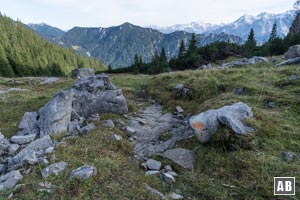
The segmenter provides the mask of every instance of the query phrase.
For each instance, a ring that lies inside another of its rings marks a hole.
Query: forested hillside
[[[65,49],[50,43],[47,41],[41,38],[27,28],[20,22],[16,22],[8,17],[0,15],[0,76],[6,76],[10,77],[17,76],[61,76],[68,75],[73,68],[84,67],[94,68],[99,71],[105,67],[100,62],[95,59],[91,59],[78,56],[73,50]]]

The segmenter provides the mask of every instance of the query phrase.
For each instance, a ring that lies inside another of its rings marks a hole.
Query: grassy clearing
[[[18,199],[157,199],[146,191],[143,184],[147,184],[165,194],[178,189],[182,192],[184,196],[193,199],[275,199],[273,195],[273,176],[295,176],[298,195],[300,190],[300,161],[286,162],[281,159],[279,153],[288,150],[300,153],[300,80],[289,81],[288,76],[295,74],[300,75],[300,67],[294,66],[275,68],[270,64],[259,65],[221,70],[189,71],[162,74],[155,76],[113,75],[112,80],[116,85],[121,87],[128,101],[131,111],[136,111],[139,106],[136,102],[140,94],[137,90],[146,90],[148,94],[164,106],[166,111],[174,111],[176,105],[180,105],[187,113],[196,114],[208,109],[217,108],[239,101],[243,101],[253,108],[255,118],[246,122],[251,126],[255,128],[255,132],[246,137],[236,136],[225,128],[221,128],[209,144],[199,144],[194,137],[181,143],[177,146],[196,150],[196,168],[192,171],[185,170],[175,165],[171,165],[179,174],[176,184],[169,186],[154,177],[146,177],[143,171],[132,158],[132,146],[126,139],[126,134],[118,128],[110,129],[101,128],[102,120],[109,118],[119,118],[114,115],[102,115],[96,129],[82,138],[67,140],[67,145],[56,149],[56,160],[51,162],[66,161],[69,166],[66,172],[59,176],[42,179],[40,173],[41,166],[33,167],[33,172],[24,178],[25,187],[14,197]],[[7,136],[13,135],[22,116],[26,111],[35,111],[47,101],[57,91],[72,84],[72,81],[67,80],[50,86],[29,86],[33,92],[29,93],[11,93],[0,101],[0,130]],[[98,169],[98,175],[88,181],[66,181],[72,169],[86,164],[93,165]],[[175,97],[171,89],[178,83],[182,83],[193,90],[188,98]],[[53,194],[49,195],[44,192],[38,192],[38,182],[48,181],[52,183],[56,189]],[[238,87],[245,88],[246,94],[242,96],[237,96],[232,93],[233,89]],[[115,133],[122,135],[124,139],[120,142],[113,141],[111,137]],[[273,109],[267,108],[266,103],[270,100],[274,101],[277,106]],[[288,197],[284,197],[280,199],[294,199]],[[166,164],[170,161],[163,160]],[[5,84],[4,80],[0,85]]]
[[[148,93],[165,106],[167,110],[173,111],[176,105],[180,105],[187,113],[195,114],[209,109],[218,108],[239,101],[245,102],[254,109],[255,118],[248,121],[249,125],[255,128],[255,132],[246,138],[232,135],[228,129],[220,129],[210,143],[202,145],[194,142],[194,138],[179,145],[192,149],[196,148],[197,164],[194,172],[185,171],[177,186],[192,196],[205,199],[273,199],[273,176],[295,176],[299,181],[300,161],[288,163],[282,160],[279,155],[281,151],[291,150],[299,154],[300,148],[300,80],[288,81],[289,76],[295,74],[300,75],[300,68],[296,66],[277,68],[267,64],[222,70],[190,71],[180,72],[173,74],[163,74],[152,78],[148,87]],[[174,96],[172,89],[177,83],[182,83],[193,90],[189,98],[179,98]],[[232,90],[239,87],[245,89],[246,94],[242,96],[237,96],[233,94]],[[266,103],[271,100],[277,105],[274,109],[267,108]],[[222,185],[224,184],[234,185],[233,189]],[[156,84],[160,82],[165,83],[158,88]],[[297,191],[300,187],[297,181]]]

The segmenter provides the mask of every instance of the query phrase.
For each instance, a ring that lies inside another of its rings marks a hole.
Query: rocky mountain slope
[[[106,28],[89,28],[75,27],[67,32],[61,37],[54,38],[59,44],[67,47],[71,47],[82,55],[84,55],[97,58],[102,61],[107,65],[111,65],[114,67],[124,67],[132,64],[134,56],[136,53],[142,57],[144,61],[149,62],[157,50],[160,51],[163,46],[166,50],[168,59],[177,56],[181,39],[187,43],[192,34],[181,31],[168,34],[164,34],[156,30],[148,28],[144,28],[128,23],[121,24],[123,25]],[[235,36],[222,33],[211,33],[213,34],[201,35],[197,35],[198,41],[198,46],[202,46],[217,41],[227,41],[237,43],[242,43],[241,38]],[[36,32],[39,34],[44,34],[40,32]]]
[[[66,32],[58,28],[48,25],[44,23],[36,24],[31,24],[33,23],[26,25],[33,30],[38,34],[44,38],[51,41],[52,40],[56,40],[54,39],[61,38],[65,33]]]

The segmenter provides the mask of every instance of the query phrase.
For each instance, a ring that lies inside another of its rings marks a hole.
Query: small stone
[[[167,173],[163,173],[163,176],[162,177],[165,182],[169,184],[175,183],[175,178],[171,175]]]
[[[30,134],[32,135],[27,135],[21,136],[23,135],[18,135],[11,137],[11,141],[14,143],[22,145],[22,144],[26,144],[31,142],[35,139],[36,135],[37,134]]]
[[[38,162],[38,160],[37,155],[35,151],[28,151],[28,152],[24,157],[22,161],[22,164],[33,165],[37,164]]]
[[[155,175],[160,173],[160,171],[154,170],[148,170],[150,171],[146,171],[145,174],[148,175]]]
[[[54,147],[50,147],[46,149],[45,152],[46,154],[50,154],[54,152]]]
[[[49,161],[45,158],[41,158],[40,160],[39,158],[39,163],[42,165],[48,165],[49,163]]]
[[[130,137],[127,139],[131,142],[134,142],[135,141],[134,137]]]
[[[172,171],[170,171],[166,172],[174,177],[177,177],[178,175],[176,172]]]
[[[117,134],[113,134],[113,140],[117,141],[121,141],[122,140],[122,136],[121,136]]]
[[[281,156],[285,161],[289,162],[293,161],[296,156],[295,153],[291,152],[292,151],[289,151],[285,152],[281,152]]]
[[[145,163],[141,163],[141,165],[140,165],[143,169],[147,170],[148,168],[147,167],[147,163],[143,162]]]
[[[292,75],[287,79],[290,81],[294,81],[300,79],[300,76],[296,75]]]
[[[173,192],[168,195],[170,199],[176,200],[183,199],[185,198],[181,195],[174,192]]]
[[[151,159],[147,160],[147,167],[151,170],[160,170],[161,166],[162,165],[160,161],[152,160],[154,159]]]
[[[167,172],[172,171],[173,171],[171,165],[166,165],[164,168]]]
[[[81,134],[85,134],[89,132],[94,129],[95,129],[95,125],[92,123],[90,124],[89,124],[81,128],[79,131]]]
[[[43,178],[46,178],[52,175],[57,175],[62,172],[66,170],[67,166],[68,166],[67,163],[63,162],[58,162],[60,163],[55,163],[50,165],[50,166],[47,167],[42,170],[42,174]]]
[[[104,120],[102,124],[103,127],[108,128],[114,128],[114,122],[110,119],[106,120]]]
[[[139,124],[144,125],[142,126],[146,125],[146,122],[143,120],[140,119],[138,120]]]
[[[183,113],[184,111],[180,106],[176,106],[176,109],[177,113]]]
[[[275,108],[275,102],[271,101],[270,100],[267,104],[267,107],[270,108]]]
[[[15,154],[18,150],[20,147],[20,145],[16,144],[11,144],[9,148],[9,150],[8,155],[11,156]]]
[[[97,174],[97,169],[93,166],[83,166],[81,167],[80,167],[72,171],[69,177],[69,179],[72,179],[73,177],[77,177],[84,180],[88,179]]]
[[[126,131],[130,137],[131,136],[134,135],[136,132],[137,131],[133,128],[128,126],[126,127]]]
[[[234,95],[240,96],[245,95],[245,89],[243,88],[234,88],[233,91]]]

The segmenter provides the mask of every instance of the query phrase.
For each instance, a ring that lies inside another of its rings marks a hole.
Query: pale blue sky
[[[60,28],[66,30],[75,26],[94,27],[105,27],[122,24],[124,22],[129,22],[138,25],[143,26],[152,24],[164,26],[176,24],[187,23],[194,21],[200,21],[218,24],[231,22],[245,14],[258,14],[262,12],[281,13],[293,8],[293,4],[296,0],[0,0],[0,11],[14,19],[19,19],[25,23],[39,23],[43,22]]]

